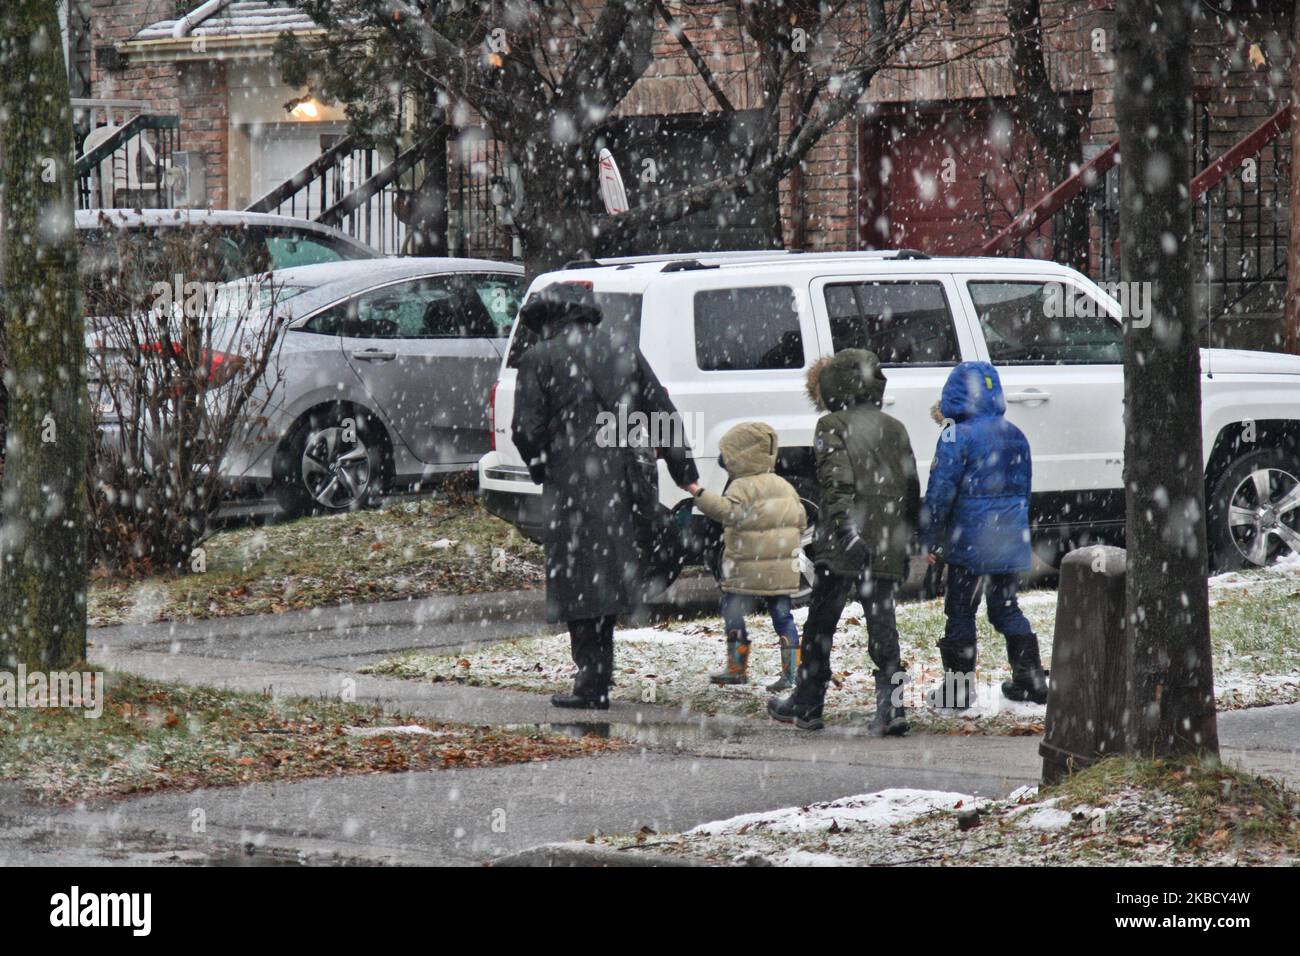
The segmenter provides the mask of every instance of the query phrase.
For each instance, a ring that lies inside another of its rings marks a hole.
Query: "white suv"
[[[852,346],[876,351],[886,368],[885,410],[907,426],[924,481],[939,432],[930,412],[953,365],[964,360],[990,361],[1000,369],[1011,419],[1025,431],[1033,452],[1032,518],[1037,553],[1052,564],[1067,550],[1095,540],[1122,543],[1124,516],[1122,477],[1124,439],[1121,305],[1079,272],[1049,261],[994,258],[936,258],[905,251],[810,254],[765,252],[607,260],[577,264],[535,278],[529,293],[554,283],[577,283],[590,289],[606,314],[605,325],[632,333],[685,419],[703,484],[720,490],[727,478],[718,465],[718,439],[737,422],[760,419],[774,426],[783,445],[778,467],[814,503],[816,492],[811,443],[818,414],[803,391],[806,369],[820,357]],[[1268,562],[1300,548],[1300,356],[1214,349],[1202,351],[1204,442],[1212,564],[1221,569]],[[534,538],[540,537],[540,487],[532,483],[510,438],[517,360],[529,343],[517,326],[493,394],[493,450],[479,462],[480,486],[486,507]],[[684,497],[660,463],[662,502],[669,507]]]

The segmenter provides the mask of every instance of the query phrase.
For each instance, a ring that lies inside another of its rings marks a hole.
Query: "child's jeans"
[[[788,638],[789,646],[798,647],[799,635],[792,614],[792,602],[790,596],[765,596],[724,592],[721,599],[721,612],[727,634],[740,633],[742,643],[749,643],[744,618],[758,609],[760,605],[765,603],[777,635]]]
[[[945,639],[955,642],[974,642],[976,638],[976,616],[982,595],[987,597],[987,613],[990,623],[1003,636],[1025,636],[1033,633],[1033,628],[1020,609],[1017,597],[1018,575],[1014,573],[983,575],[961,566],[949,564],[945,608],[946,620]]]

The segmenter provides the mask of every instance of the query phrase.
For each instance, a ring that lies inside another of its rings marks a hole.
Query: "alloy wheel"
[[[346,434],[342,427],[330,426],[309,432],[305,443],[301,463],[302,481],[311,497],[319,506],[331,510],[344,510],[360,506],[365,500],[371,481],[371,462],[369,452],[360,434]]]
[[[1252,565],[1263,566],[1287,552],[1300,554],[1300,478],[1282,469],[1269,467],[1259,469],[1246,476],[1237,486],[1230,500],[1228,519],[1234,542],[1243,557]]]

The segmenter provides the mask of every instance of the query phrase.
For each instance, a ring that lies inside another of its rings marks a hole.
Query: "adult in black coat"
[[[609,422],[626,421],[633,412],[677,416],[667,394],[635,344],[600,326],[601,313],[590,296],[550,288],[532,297],[519,314],[524,333],[537,340],[518,361],[512,436],[535,481],[543,486],[543,517],[548,620],[568,623],[572,655],[578,670],[572,693],[555,695],[551,702],[558,707],[606,709],[613,670],[613,633],[616,617],[634,608],[641,594],[642,558],[639,552],[633,476],[637,465],[627,436]],[[681,429],[679,442],[658,450],[666,457],[672,479],[682,486],[699,480]]]

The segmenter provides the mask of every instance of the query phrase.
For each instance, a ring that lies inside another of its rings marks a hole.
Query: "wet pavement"
[[[286,696],[337,696],[345,686],[362,702],[433,720],[618,738],[631,746],[620,754],[487,768],[354,776],[144,796],[101,806],[56,810],[28,806],[16,789],[0,790],[0,863],[102,863],[108,865],[323,865],[354,863],[478,865],[543,844],[579,840],[593,833],[678,830],[739,813],[768,810],[898,786],[1003,796],[1018,786],[1036,783],[1041,766],[1035,737],[925,736],[882,739],[867,737],[863,726],[833,726],[813,735],[762,719],[695,715],[664,706],[618,702],[604,712],[559,712],[544,695],[358,675],[356,664],[400,648],[459,648],[467,635],[490,640],[485,630],[524,626],[536,596],[488,596],[467,600],[457,608],[442,600],[429,601],[420,617],[383,605],[339,613],[276,615],[282,620],[229,620],[208,625],[105,629],[95,632],[92,663],[149,677]],[[1221,714],[1220,730],[1225,760],[1300,784],[1300,705]],[[196,809],[205,822],[201,833],[192,830]]]

